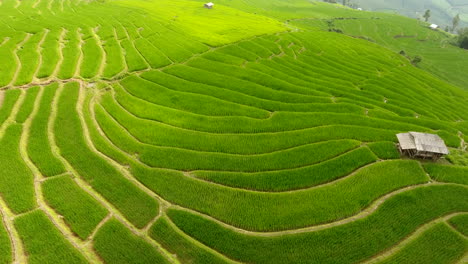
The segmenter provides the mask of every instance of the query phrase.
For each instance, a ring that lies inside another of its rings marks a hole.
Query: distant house
[[[205,3],[204,6],[205,8],[212,9],[214,5],[214,3],[210,2],[209,3]]]
[[[444,140],[437,135],[433,134],[422,133],[416,132],[405,133],[397,134],[397,136],[399,143],[398,145],[400,153],[408,156],[414,158],[430,158],[436,160],[444,155],[449,154],[449,150],[445,144]]]
[[[429,27],[433,30],[435,30],[439,28],[440,27],[436,24],[431,24]]]
[[[361,8],[357,8],[358,11],[363,11],[363,9]]]

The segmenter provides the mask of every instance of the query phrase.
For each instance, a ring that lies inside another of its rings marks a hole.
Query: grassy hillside
[[[298,27],[310,30],[321,30],[338,29],[343,33],[352,37],[361,38],[388,48],[396,53],[401,53],[411,61],[417,56],[423,59],[417,66],[435,75],[439,78],[463,88],[468,89],[468,51],[457,47],[452,44],[452,36],[440,30],[435,31],[428,28],[428,24],[396,15],[392,15],[380,13],[363,12],[360,17],[352,17],[352,19],[323,19],[319,20],[315,19],[301,19],[293,20],[292,23]],[[329,21],[332,21],[332,26],[329,25]]]
[[[465,77],[451,77],[464,71],[464,51],[446,45],[447,36],[408,19],[379,13],[360,12],[334,5],[300,0],[220,0],[211,11],[203,7],[203,1],[127,1],[65,1],[3,0],[0,6],[0,213],[0,263],[385,263],[425,263],[429,259],[442,263],[463,262],[468,250],[466,235],[468,204],[467,174],[468,92],[460,87]],[[410,131],[436,133],[445,140],[453,154],[438,162],[407,160],[397,152],[395,134]],[[424,57],[420,67],[416,67],[400,51]],[[346,34],[328,31],[329,20]],[[453,56],[455,63],[444,63],[441,56]]]
[[[460,22],[460,26],[464,27],[468,26],[468,0],[406,0],[398,1],[376,0],[360,0],[358,1],[354,1],[367,10],[396,13],[414,18],[418,18],[423,19],[424,12],[428,9],[431,10],[431,15],[430,22],[440,25],[444,28],[447,26],[452,26],[452,19],[458,14],[460,14],[461,21]]]

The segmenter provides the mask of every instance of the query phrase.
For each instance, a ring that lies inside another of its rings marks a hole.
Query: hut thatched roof
[[[449,154],[449,151],[444,141],[440,136],[433,134],[422,133],[416,132],[411,132],[407,133],[396,134],[400,144],[400,148],[404,150],[413,149],[419,151],[421,151],[442,154]]]

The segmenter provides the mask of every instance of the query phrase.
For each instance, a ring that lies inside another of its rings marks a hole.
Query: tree
[[[456,32],[455,31],[458,26],[460,21],[460,17],[458,13],[453,19],[452,24],[452,32]]]
[[[425,20],[425,22],[429,22],[428,21],[431,16],[431,12],[428,8],[428,11],[427,9],[423,16]]]
[[[468,28],[463,28],[458,31],[459,34],[458,39],[458,43],[459,47],[466,49],[468,49]]]
[[[342,0],[343,7],[344,6],[346,6],[347,5],[349,1],[347,0]]]

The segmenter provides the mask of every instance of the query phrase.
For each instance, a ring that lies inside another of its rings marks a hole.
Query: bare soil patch
[[[0,108],[2,106],[4,98],[4,91],[0,91]]]

